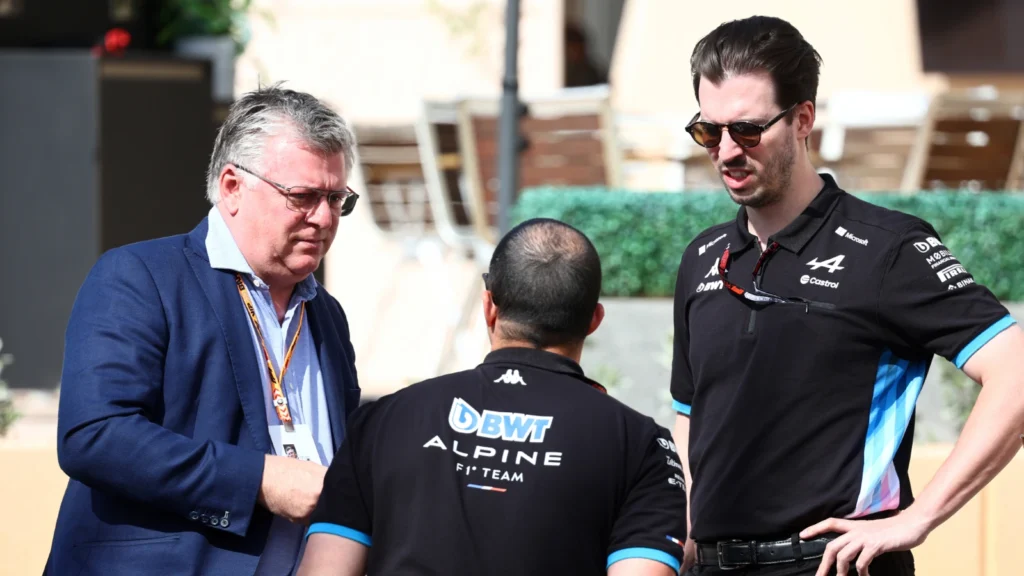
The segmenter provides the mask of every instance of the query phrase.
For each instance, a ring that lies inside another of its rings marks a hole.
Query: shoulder
[[[925,220],[917,216],[871,201],[871,195],[858,196],[843,191],[836,207],[836,212],[840,219],[870,228],[876,236],[892,244],[901,244],[903,240],[917,233],[926,233],[938,236],[933,226]]]
[[[101,255],[91,269],[88,280],[125,278],[129,280],[136,277],[150,277],[185,264],[183,249],[186,235],[178,235],[133,243],[110,249]]]

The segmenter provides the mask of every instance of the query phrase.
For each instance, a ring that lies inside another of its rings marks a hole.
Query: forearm
[[[691,529],[690,512],[690,494],[692,482],[688,456],[688,443],[690,422],[689,417],[677,413],[673,430],[673,439],[676,445],[678,457],[683,468],[683,473],[686,485],[686,499],[687,535],[689,535]]]
[[[255,509],[263,472],[264,457],[262,453],[221,442],[192,440],[146,420],[141,414],[108,417],[61,430],[58,452],[59,465],[69,477],[89,486],[121,495],[136,501],[161,508],[196,521],[204,516],[229,519],[226,527],[221,521],[209,527],[240,535],[245,534]]]
[[[1021,373],[1004,373],[986,382],[952,452],[923,491],[918,495],[912,508],[922,514],[931,530],[949,518],[983,488],[1009,463],[1021,448],[1020,434],[1024,432],[1024,390],[1020,383]]]

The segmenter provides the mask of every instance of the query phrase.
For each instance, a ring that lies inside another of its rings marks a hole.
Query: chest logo
[[[817,270],[820,268],[826,268],[830,274],[838,270],[842,270],[845,268],[841,264],[846,256],[842,254],[820,262],[816,257],[806,264],[813,270]]]
[[[527,385],[518,370],[508,369],[505,373],[500,376],[494,381],[495,383],[516,384]]]

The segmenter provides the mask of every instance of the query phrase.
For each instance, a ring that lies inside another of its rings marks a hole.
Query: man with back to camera
[[[686,565],[695,560],[694,574],[714,574],[741,568],[744,575],[869,574],[876,576],[914,574],[912,549],[983,487],[1014,457],[1024,425],[1024,334],[994,295],[974,280],[926,221],[862,201],[840,189],[830,176],[817,173],[808,156],[807,143],[813,127],[820,58],[792,25],[778,18],[754,17],[722,24],[697,44],[690,65],[700,109],[687,130],[707,150],[738,210],[736,219],[703,231],[685,249],[678,272],[674,316],[675,333],[671,388],[677,414],[674,435],[687,474],[691,530]],[[915,403],[934,353],[944,356],[983,387],[954,451],[915,500],[908,479]]]
[[[682,470],[669,431],[607,395],[601,386],[586,377],[579,365],[584,339],[600,326],[605,311],[599,301],[602,266],[587,236],[557,220],[533,219],[513,228],[496,246],[485,281],[483,309],[492,350],[478,367],[418,383],[363,407],[354,414],[345,441],[330,468],[312,522],[299,576],[323,576],[442,574],[449,576],[499,574],[541,576],[546,574],[664,576],[675,575],[681,563],[686,519],[677,512],[686,506]]]
[[[293,573],[304,540],[305,524],[318,499],[328,465],[342,439],[347,416],[358,404],[360,395],[345,313],[313,276],[334,239],[341,218],[352,210],[358,197],[346,184],[354,159],[355,138],[343,119],[310,95],[274,86],[243,95],[233,104],[215,142],[207,176],[207,197],[214,206],[192,233],[123,246],[102,255],[80,290],[69,322],[58,418],[58,459],[70,479],[58,516],[47,574],[128,574],[285,576]]]

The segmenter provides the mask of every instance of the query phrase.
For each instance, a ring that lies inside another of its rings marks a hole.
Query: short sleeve
[[[372,545],[372,486],[370,480],[370,462],[369,457],[372,452],[366,444],[367,438],[372,436],[366,433],[369,404],[357,409],[350,420],[346,436],[326,474],[319,501],[311,516],[311,524],[306,536],[316,533],[332,534],[358,542],[368,547]]]
[[[609,548],[608,567],[618,561],[633,558],[643,558],[662,562],[678,572],[681,565],[686,537],[687,502],[682,467],[669,433],[665,428],[653,424],[657,433],[645,435],[649,440],[643,448],[643,459],[614,525]]]
[[[686,315],[687,304],[686,300],[687,292],[684,276],[687,259],[685,253],[680,264],[676,282],[673,307],[673,341],[670,386],[673,409],[678,413],[690,416],[694,388],[689,355],[689,348],[688,327]]]
[[[909,348],[942,356],[960,368],[986,343],[1015,322],[1006,308],[988,288],[977,282],[966,268],[944,244],[931,226],[922,221],[917,223],[902,235],[883,278],[879,300],[880,320]]]

